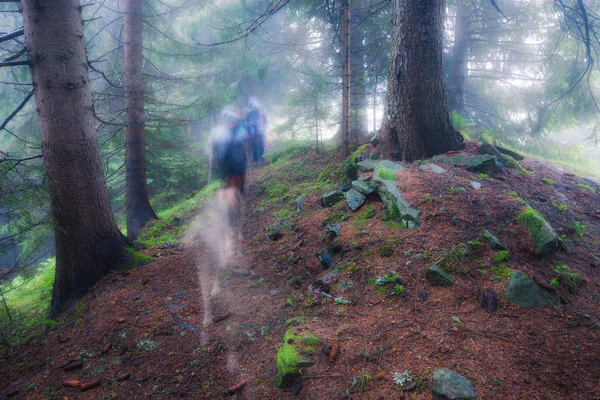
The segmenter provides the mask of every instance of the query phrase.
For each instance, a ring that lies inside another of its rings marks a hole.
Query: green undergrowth
[[[0,302],[0,347],[8,344],[13,345],[21,343],[42,332],[45,327],[54,325],[55,321],[47,321],[47,317],[51,298],[55,272],[55,258],[50,258],[41,263],[35,275],[30,277],[18,276],[0,286],[0,290],[5,304]]]
[[[170,208],[157,213],[159,219],[149,222],[145,227],[137,239],[144,247],[151,247],[160,244],[177,242],[185,232],[192,216],[206,204],[209,199],[220,187],[221,183],[218,181],[206,186],[193,197],[179,202]]]
[[[125,263],[121,267],[121,269],[128,270],[136,267],[141,265],[145,265],[155,260],[154,258],[137,252],[134,248],[128,246],[124,250],[126,255],[126,259]]]

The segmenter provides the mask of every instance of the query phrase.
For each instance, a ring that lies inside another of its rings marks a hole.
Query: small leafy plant
[[[587,229],[587,225],[586,224],[579,221],[578,221],[568,227],[570,229],[576,232],[579,237],[582,238],[586,229]]]

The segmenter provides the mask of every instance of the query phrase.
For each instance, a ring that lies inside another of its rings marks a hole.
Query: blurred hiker
[[[255,97],[251,97],[246,108],[245,117],[245,124],[248,134],[249,152],[254,162],[259,165],[263,165],[263,159],[265,143],[265,133],[267,125],[267,114],[259,102]]]
[[[236,187],[243,195],[246,169],[246,148],[247,134],[241,112],[236,107],[230,106],[226,106],[221,113],[219,124],[212,130],[209,142],[210,167],[217,177],[224,180],[226,187]]]
[[[244,190],[246,167],[246,153],[247,135],[242,114],[236,107],[228,106],[222,110],[219,125],[212,130],[209,142],[210,167],[212,172],[225,183],[225,187],[220,193],[221,202],[228,205],[228,213],[231,225],[238,225],[241,209],[242,197]]]

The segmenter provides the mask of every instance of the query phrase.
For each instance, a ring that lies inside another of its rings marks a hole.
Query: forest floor
[[[338,187],[344,163],[333,153],[315,156],[304,151],[292,151],[249,173],[241,247],[220,271],[215,270],[222,239],[201,214],[180,246],[164,245],[142,251],[157,261],[107,276],[90,293],[58,319],[56,326],[25,344],[2,351],[0,361],[0,398],[29,399],[231,399],[432,399],[432,372],[439,367],[451,369],[473,381],[479,399],[599,399],[600,389],[600,195],[584,187],[584,177],[534,159],[521,162],[530,175],[504,168],[496,177],[486,177],[446,163],[446,172],[439,175],[419,170],[419,164],[407,164],[407,169],[395,177],[406,200],[422,211],[420,228],[402,229],[397,223],[382,220],[384,205],[375,199],[353,213],[343,202],[331,208],[321,207],[320,196],[326,190]],[[305,369],[291,389],[280,389],[275,385],[276,358],[289,319],[294,318],[323,342],[312,357],[315,364]],[[569,244],[550,261],[533,256],[531,233],[514,218],[523,208],[516,194],[544,215]],[[523,308],[506,301],[504,293],[510,270],[519,270],[543,282],[561,282],[550,294],[559,301],[555,307]],[[424,277],[431,264],[449,263],[455,283],[452,287],[433,287]],[[484,229],[491,231],[509,248],[509,261],[493,261],[497,254],[481,236]],[[481,304],[481,292],[490,287],[499,295],[499,310],[489,313]],[[408,371],[413,380],[412,391],[401,391],[391,374]],[[335,265],[326,271],[314,254],[321,248],[330,248]],[[397,277],[403,288],[373,284],[385,275]],[[569,266],[574,287],[556,267],[561,262]],[[338,222],[341,228],[337,237],[328,234],[324,225]],[[309,285],[330,293],[331,298],[310,293]],[[209,296],[215,276],[220,284],[220,293]],[[478,146],[471,142],[463,154],[475,154]],[[305,194],[302,210],[297,209],[297,196]],[[271,240],[266,233],[281,232],[279,240]],[[479,191],[469,186],[473,180],[483,183]],[[343,305],[333,298],[352,301]]]

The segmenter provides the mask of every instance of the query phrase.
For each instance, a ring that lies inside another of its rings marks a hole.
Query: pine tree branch
[[[1,36],[0,37],[0,42],[2,42],[13,39],[13,38],[21,36],[24,34],[24,29],[22,28]],[[1,3],[2,1],[0,0],[0,1]]]
[[[6,67],[24,65],[29,65],[29,61],[27,60],[23,60],[21,61],[6,61],[0,62],[0,67]]]
[[[32,96],[33,96],[34,92],[35,91],[31,90],[18,106],[14,109],[11,113],[3,122],[0,126],[0,131],[4,129],[10,121],[27,103]]]

